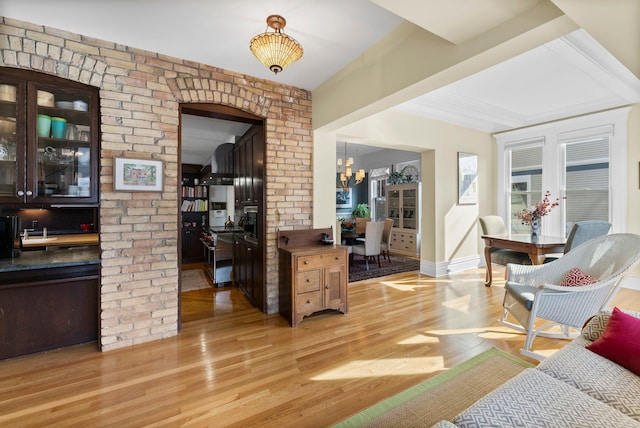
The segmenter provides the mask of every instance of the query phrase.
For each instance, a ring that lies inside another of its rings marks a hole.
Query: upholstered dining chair
[[[366,223],[365,238],[364,244],[353,245],[352,248],[353,258],[357,255],[363,256],[365,258],[366,270],[369,270],[369,259],[377,256],[378,266],[381,267],[380,260],[381,245],[384,226],[385,222],[377,222],[371,221]]]
[[[509,263],[528,265],[532,265],[532,261],[528,255],[529,254],[507,249],[493,249],[491,253],[491,262],[496,264],[505,266]],[[507,235],[508,233],[507,229],[502,217],[495,215],[489,215],[478,218],[482,231],[482,235]],[[489,281],[489,270],[492,266],[487,266],[486,277],[485,283]]]
[[[388,259],[389,262],[391,262],[389,250],[390,246],[389,244],[390,242],[393,223],[393,219],[387,218],[384,222],[384,226],[383,230],[382,241],[380,248],[384,259]]]
[[[582,221],[580,222],[576,222],[572,227],[571,231],[569,232],[563,254],[565,254],[574,248],[591,239],[607,234],[611,228],[611,224],[609,222],[601,221]],[[544,262],[547,263],[555,260],[559,257],[552,257],[550,256],[545,258]]]
[[[640,260],[640,235],[626,233],[606,235],[592,239],[573,249],[557,260],[546,264],[529,266],[511,264],[507,266],[507,278],[503,303],[503,312],[500,322],[519,331],[527,332],[524,347],[520,352],[524,355],[541,360],[543,356],[531,350],[534,339],[538,336],[557,338],[574,338],[588,319],[602,309],[607,308],[619,290],[621,278]],[[508,317],[513,317],[517,322],[510,321]],[[547,331],[553,327],[557,328],[553,331]]]

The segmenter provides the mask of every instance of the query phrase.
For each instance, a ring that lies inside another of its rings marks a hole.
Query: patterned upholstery
[[[527,369],[456,416],[453,421],[454,426],[445,420],[434,426],[438,428],[467,427],[640,427],[640,377],[619,365],[585,348],[601,335],[611,315],[610,309],[599,312],[588,321],[583,328],[580,336],[532,369]],[[626,310],[627,314],[640,318],[640,312]]]
[[[537,369],[527,369],[477,402],[454,418],[453,423],[459,427],[601,427],[640,427],[640,423],[609,406],[587,395],[579,393],[572,387],[549,376]]]
[[[640,422],[640,378],[621,366],[586,349],[585,346],[591,343],[580,336],[568,345],[557,351],[553,358],[548,358],[537,366],[538,370],[614,408],[639,422]]]

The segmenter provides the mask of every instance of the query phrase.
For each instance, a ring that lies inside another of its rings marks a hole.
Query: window
[[[565,205],[566,225],[567,233],[575,222],[589,220],[597,220],[610,221],[609,196],[609,137],[602,137],[591,140],[584,140],[568,143],[563,145],[565,155],[563,181],[564,194],[566,195]]]
[[[383,221],[386,217],[386,182],[389,177],[390,171],[390,167],[374,168],[369,172],[370,188],[371,201],[370,202],[370,216],[377,221]]]
[[[513,220],[510,225],[510,229],[512,233],[526,233],[530,228],[514,218],[515,213],[521,211],[533,203],[542,198],[542,146],[539,142],[533,144],[519,145],[508,150],[507,153],[510,157],[510,194],[507,195],[510,203],[509,217]]]
[[[627,119],[629,107],[609,111],[513,131],[497,134],[496,139],[498,146],[498,192],[505,197],[498,197],[498,209],[511,233],[525,233],[529,230],[513,214],[526,206],[542,199],[544,192],[549,191],[553,199],[561,197],[561,205],[542,221],[542,233],[555,236],[566,235],[575,222],[587,220],[602,220],[612,222],[612,232],[618,233],[626,231],[627,167]]]

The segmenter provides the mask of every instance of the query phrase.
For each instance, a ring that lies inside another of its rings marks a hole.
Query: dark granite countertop
[[[100,264],[100,250],[96,247],[90,248],[68,248],[56,250],[44,251],[24,251],[17,257],[10,259],[0,259],[0,273],[7,272],[25,270],[41,269],[94,264]]]
[[[229,233],[243,233],[245,229],[238,227],[229,228],[221,227],[209,227],[209,230],[214,233],[222,234]]]

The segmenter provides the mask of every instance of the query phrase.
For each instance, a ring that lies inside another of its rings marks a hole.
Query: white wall
[[[422,200],[421,219],[422,240],[421,271],[433,276],[445,275],[449,269],[460,270],[478,265],[481,246],[477,223],[478,216],[493,212],[495,205],[495,173],[492,166],[495,158],[495,142],[490,134],[393,110],[374,115],[338,130],[339,135],[357,136],[362,141],[375,141],[406,150],[414,150],[421,153]],[[457,205],[457,151],[474,153],[479,155],[479,203],[475,205]]]

